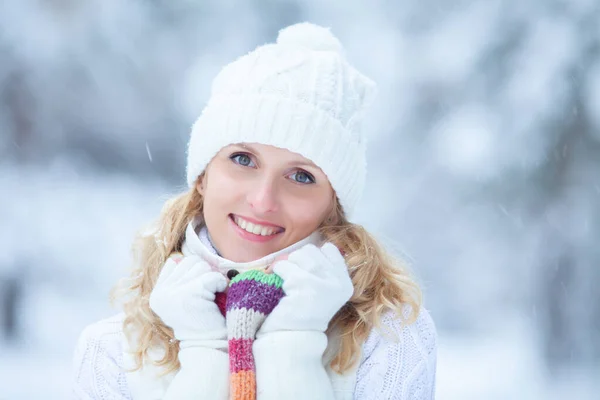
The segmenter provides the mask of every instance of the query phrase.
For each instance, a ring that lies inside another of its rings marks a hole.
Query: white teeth
[[[246,223],[246,227],[244,229],[249,232],[252,233],[253,233],[255,226],[253,223],[247,222]]]
[[[251,223],[239,217],[235,216],[234,220],[237,225],[248,232],[258,235],[264,236],[268,236],[274,234],[277,230],[273,228],[260,225]]]
[[[275,230],[271,229],[263,227],[260,231],[259,234],[263,236],[267,236],[273,233],[274,231]]]

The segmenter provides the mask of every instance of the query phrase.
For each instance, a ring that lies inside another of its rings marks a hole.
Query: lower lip
[[[229,220],[234,229],[242,238],[253,242],[264,243],[272,240],[279,236],[282,232],[266,236],[259,235],[248,232],[237,225],[233,219],[233,218],[230,214]]]

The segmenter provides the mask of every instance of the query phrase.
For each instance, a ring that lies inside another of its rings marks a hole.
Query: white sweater
[[[434,323],[426,309],[422,308],[416,322],[408,326],[401,327],[400,323],[390,312],[382,318],[383,325],[395,334],[391,335],[374,329],[363,344],[361,361],[358,368],[343,376],[338,375],[328,370],[337,399],[374,400],[434,400],[437,346],[437,336]],[[90,325],[83,330],[77,345],[74,358],[74,385],[73,394],[75,399],[100,400],[110,399],[119,400],[131,399],[140,400],[159,399],[171,380],[173,375],[160,378],[148,378],[149,374],[139,373],[129,373],[125,371],[131,364],[131,359],[126,350],[127,345],[123,332],[123,313]],[[208,249],[198,238],[195,226],[190,224],[186,236],[187,251],[204,252]],[[218,257],[211,251],[212,255],[204,254],[216,261]],[[273,382],[273,384],[285,384],[285,382]]]

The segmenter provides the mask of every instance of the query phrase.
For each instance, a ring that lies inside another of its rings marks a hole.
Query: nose
[[[272,178],[268,177],[254,181],[250,185],[248,191],[247,200],[251,208],[258,214],[264,214],[277,211],[278,205],[278,197],[276,184]]]

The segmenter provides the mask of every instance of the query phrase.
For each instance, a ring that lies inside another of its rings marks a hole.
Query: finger
[[[303,285],[312,285],[317,277],[302,269],[296,264],[289,261],[279,261],[273,268],[275,273],[283,279],[282,289],[287,296],[294,288]]]
[[[188,257],[184,257],[175,267],[173,272],[165,283],[166,284],[173,285],[182,280],[183,276],[189,272],[190,270],[197,262],[201,261],[201,258],[194,256],[190,256]]]
[[[206,262],[202,260],[202,261],[197,262],[190,266],[183,274],[178,281],[179,284],[183,284],[185,282],[192,281],[201,276],[211,271],[210,265]]]
[[[224,292],[228,284],[227,280],[224,275],[219,272],[213,271],[204,274],[201,278],[202,284],[205,289],[211,293]]]
[[[172,274],[177,264],[173,259],[169,258],[165,263],[162,268],[159,274],[156,284],[157,285],[164,283]]]
[[[301,274],[301,268],[297,264],[287,260],[282,260],[273,265],[273,272],[281,277],[285,281],[291,280],[295,276]]]
[[[332,262],[334,263],[345,262],[345,260],[337,246],[329,242],[324,244],[321,248],[321,250],[326,257]]]
[[[280,261],[287,260],[289,256],[289,254],[281,254],[276,257],[271,264],[269,264],[265,270],[265,273],[269,274],[273,273],[274,264],[275,264]]]
[[[265,268],[265,273],[270,274],[274,272],[274,265],[279,262],[281,261],[288,260],[289,254],[282,254],[278,256]]]
[[[315,245],[309,244],[294,252],[289,255],[288,260],[298,265],[302,269],[312,274],[316,274],[321,266],[323,266],[323,261],[326,260],[324,256],[321,252]]]
[[[344,282],[343,286],[345,289],[344,293],[348,300],[351,298],[354,292],[354,287],[345,259],[338,248],[331,243],[327,243],[321,247],[321,250],[324,255],[329,261],[331,265],[331,271],[334,277],[340,281],[337,282]]]
[[[214,301],[216,293],[225,291],[227,284],[227,280],[221,273],[212,271],[204,274],[198,278],[189,281],[183,282],[177,287],[177,293],[187,293],[190,298],[201,302],[207,300]]]
[[[333,271],[337,274],[347,274],[348,270],[347,265],[345,259],[337,247],[331,243],[327,243],[321,247],[321,251],[326,258],[333,267]]]

